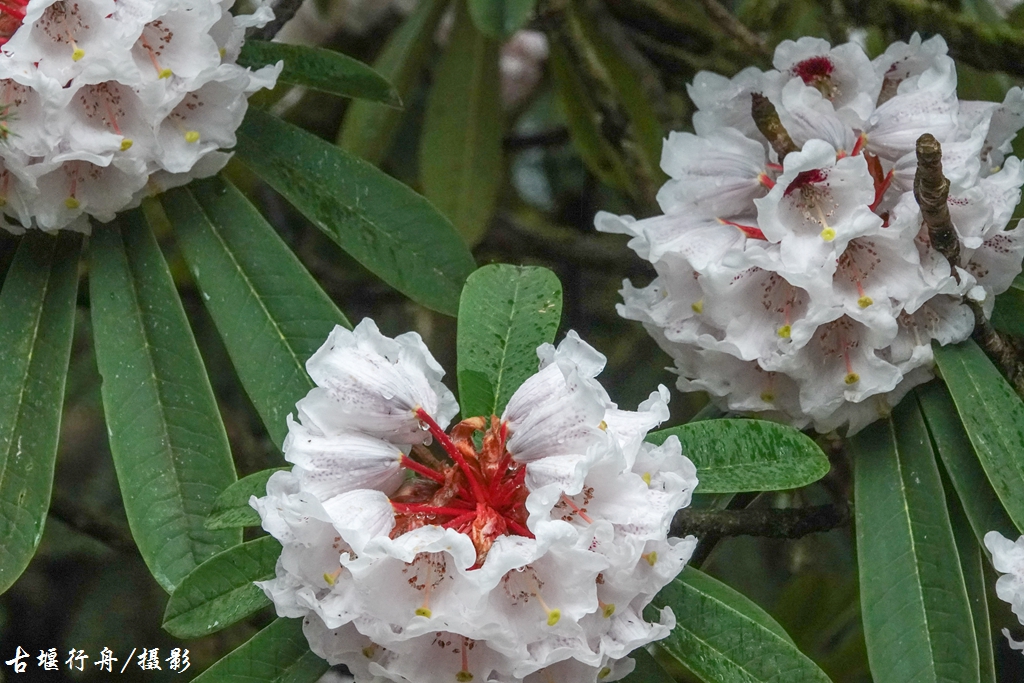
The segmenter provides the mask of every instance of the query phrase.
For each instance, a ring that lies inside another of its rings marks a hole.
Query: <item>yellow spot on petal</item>
[[[780,338],[787,339],[791,337],[791,325],[784,325],[777,329],[777,334]]]
[[[460,683],[467,683],[473,680],[473,675],[470,671],[463,670],[456,673],[456,680]]]
[[[866,295],[860,297],[857,301],[859,307],[863,309],[868,307],[873,304],[873,299]]]
[[[325,581],[329,586],[333,586],[335,583],[335,577],[327,573],[323,573],[323,577]]]
[[[369,659],[373,657],[375,650],[376,646],[374,645],[363,647],[361,651],[364,656]]]
[[[76,48],[73,52],[72,56],[72,60],[76,62],[82,59],[85,55],[85,51],[80,48]]]
[[[641,555],[642,559],[646,560],[649,565],[653,567],[657,563],[658,555],[656,551],[652,551],[652,552]]]
[[[860,379],[857,373],[850,372],[845,376],[844,381],[845,384],[850,385],[856,384]]]
[[[607,677],[611,673],[611,669],[607,666],[602,668],[598,674],[598,679],[603,679]]]
[[[165,79],[171,77],[173,74],[172,70],[168,68],[163,68],[165,69],[161,69],[158,75],[158,79]]]
[[[703,311],[703,304],[702,300],[696,302],[691,305],[691,309],[696,313],[701,314]]]
[[[420,607],[415,610],[415,615],[424,617],[429,618],[432,616],[432,611],[428,608],[424,607]]]
[[[760,396],[761,400],[767,403],[773,403],[775,398],[771,392],[767,392],[762,392]]]
[[[191,130],[185,133],[184,138],[187,143],[195,143],[199,141],[200,137],[199,131]]]
[[[121,151],[126,151],[132,147],[133,143],[133,139],[124,138],[121,142],[120,147]]]
[[[223,59],[226,54],[226,49],[224,48],[220,48],[219,51],[220,57]]]
[[[605,604],[602,609],[602,613],[605,618],[610,618],[614,614],[615,610],[615,604]]]
[[[557,624],[561,617],[560,610],[556,609],[548,611],[547,623],[549,626],[553,626]]]
[[[6,206],[7,204],[7,199],[4,197],[0,197],[0,207]]]
[[[65,206],[69,209],[75,209],[79,208],[80,204],[79,200],[74,197],[69,197],[65,199]]]
[[[602,420],[598,426],[600,430],[605,431],[606,431],[608,426],[606,422],[607,421]]]
[[[825,242],[830,242],[835,239],[836,235],[836,231],[831,227],[827,227],[821,231],[820,236]]]
[[[644,482],[649,486],[650,486],[652,477],[650,473],[648,472],[644,472],[641,477]]]

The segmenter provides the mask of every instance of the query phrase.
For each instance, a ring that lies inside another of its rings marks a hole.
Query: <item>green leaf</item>
[[[382,76],[369,66],[344,54],[323,48],[250,39],[245,41],[237,61],[240,66],[257,68],[283,60],[284,66],[277,81],[306,87],[331,94],[383,103],[391,107],[401,107],[401,98],[395,88]]]
[[[293,411],[295,403],[314,386],[305,369],[305,361],[322,345],[335,325],[350,326],[346,319],[260,213],[238,190],[225,180],[213,178],[165,193],[162,200],[165,212],[173,224],[178,243],[242,383],[275,444],[280,447],[287,432],[286,416]]]
[[[370,165],[311,134],[252,107],[238,131],[237,157],[357,260],[388,283],[420,304],[446,314],[456,315],[462,284],[475,267],[472,256],[449,221],[424,199],[406,186]]]
[[[266,497],[266,487],[268,479],[276,472],[286,470],[291,467],[282,467],[263,470],[242,478],[229,486],[216,498],[205,524],[206,528],[211,529],[256,526],[261,524],[261,517],[249,504],[250,496]]]
[[[999,331],[1017,336],[1024,336],[1024,273],[1016,277],[1007,291],[996,297],[995,305],[991,319],[992,324]]]
[[[995,530],[1011,538],[1020,534],[1007,514],[987,478],[961,421],[952,398],[942,381],[933,381],[915,390],[934,443],[953,486],[962,503],[970,524],[980,543],[988,531]]]
[[[546,268],[503,265],[489,265],[478,270],[468,278],[460,303],[457,341],[459,394],[463,417],[500,415],[511,396],[527,378],[538,371],[537,346],[553,341],[560,320],[562,304],[562,289],[557,277]]]
[[[23,238],[8,271],[0,297],[0,464],[0,571],[0,593],[5,592],[23,572],[34,554],[42,535],[50,500],[74,323],[81,236],[64,231],[56,239],[33,229]]]
[[[583,161],[592,173],[605,184],[633,195],[637,194],[636,184],[627,169],[619,152],[603,135],[601,125],[604,117],[574,66],[568,50],[555,39],[550,46],[550,64],[560,103],[566,118],[566,122],[576,149]]]
[[[935,358],[946,385],[953,388],[951,394],[966,432],[991,485],[1016,528],[1024,530],[1024,404],[1014,391],[973,340],[968,340],[960,344],[943,346],[933,345]]]
[[[972,615],[974,628],[980,656],[980,683],[996,683],[996,677],[990,619],[986,594],[986,581],[984,571],[985,558],[981,546],[982,542],[975,536],[964,510],[952,492],[947,491],[947,502],[953,531]]]
[[[636,667],[629,675],[622,679],[623,683],[676,683],[673,678],[646,649],[639,648],[628,655],[636,661]]]
[[[170,592],[198,564],[241,541],[239,530],[208,531],[203,525],[216,496],[236,479],[226,434],[210,384],[167,265],[152,233],[139,211],[134,211],[92,233],[89,254],[92,327],[109,440],[129,525],[144,560],[158,583]]]
[[[968,598],[938,471],[923,418],[915,401],[905,399],[887,419],[876,421],[849,441],[855,472],[856,545],[858,558],[862,614],[870,668],[876,683],[970,683],[979,681],[979,656]]]
[[[219,631],[270,604],[263,590],[252,582],[274,578],[277,559],[281,556],[281,545],[274,537],[266,536],[230,548],[205,561],[184,578],[168,600],[163,619],[163,628],[173,635],[182,638],[195,638]]]
[[[800,487],[815,482],[830,470],[828,459],[814,441],[794,428],[769,421],[738,419],[714,419],[688,423],[681,426],[650,433],[646,440],[659,445],[671,436],[677,436],[682,444],[683,454],[692,460],[697,469],[699,482],[697,490],[702,494],[781,490]]]
[[[677,624],[671,633],[660,645],[687,668],[707,683],[744,683],[771,682],[828,683],[829,679],[813,662],[799,651],[785,632],[769,615],[736,591],[693,568],[687,567],[680,576],[665,587],[654,599],[653,605],[657,607],[669,606],[677,616]],[[655,612],[648,607],[647,614],[649,619],[657,618]]]
[[[433,39],[436,26],[449,5],[448,0],[423,0],[391,37],[374,62],[374,69],[391,82],[401,98],[408,101],[420,79],[433,47]],[[377,165],[387,156],[402,120],[404,112],[378,104],[358,100],[350,104],[336,142],[347,151]]]
[[[474,24],[479,31],[493,38],[506,39],[525,25],[532,15],[538,0],[469,0],[469,8]]]
[[[302,629],[302,620],[279,618],[212,666],[199,676],[193,679],[193,683],[314,683],[329,669],[329,665],[310,651]]]
[[[420,175],[425,197],[450,218],[468,244],[475,245],[484,235],[496,206],[504,169],[502,157],[503,114],[500,94],[499,43],[476,30],[469,18],[465,0],[459,0],[449,45],[438,68],[428,97],[420,146]]]

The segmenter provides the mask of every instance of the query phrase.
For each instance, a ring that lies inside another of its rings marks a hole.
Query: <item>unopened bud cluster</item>
[[[680,572],[696,545],[696,538],[666,538],[674,513],[689,502],[698,479],[674,435],[659,446],[643,441],[649,429],[668,417],[666,388],[661,387],[634,412],[617,409],[595,378],[606,359],[571,332],[557,348],[546,344],[537,349],[541,368],[512,395],[502,416],[470,417],[445,431],[459,406],[440,380],[443,372],[415,332],[388,339],[367,319],[352,331],[338,327],[306,366],[318,386],[297,404],[298,421],[290,420],[284,455],[295,467],[270,477],[266,496],[252,501],[266,528],[283,546],[275,578],[261,584],[282,617],[301,617],[312,651],[334,664],[345,663],[359,683],[379,681],[430,683],[592,683],[616,680],[631,671],[631,651],[667,635],[676,622],[669,607],[662,610],[656,623],[645,621],[644,610],[656,593]]]
[[[245,113],[248,93],[274,84],[280,66],[251,71],[235,64],[246,26],[263,24],[273,16],[268,7],[260,7],[254,14],[234,16],[228,12],[233,0],[4,0],[0,5],[0,107],[4,119],[0,132],[0,225],[15,232],[31,226],[50,231],[67,227],[85,214],[106,222],[144,196],[217,172],[229,158],[218,149],[235,145],[235,131]]]
[[[1012,138],[1024,123],[1024,92],[1013,87],[1001,103],[958,100],[955,67],[940,36],[922,42],[916,34],[909,43],[895,43],[873,61],[854,43],[834,47],[813,37],[779,44],[771,72],[748,68],[731,79],[703,72],[688,89],[698,109],[693,120],[695,133],[672,133],[665,143],[661,166],[671,178],[657,195],[664,215],[642,220],[602,213],[596,217],[597,229],[631,235],[630,247],[653,264],[659,277],[642,290],[625,283],[620,315],[640,322],[674,360],[680,390],[704,390],[725,410],[761,413],[824,432],[847,425],[850,434],[885,414],[914,386],[932,378],[932,345],[960,342],[972,332],[975,318],[963,298],[970,297],[989,316],[995,294],[1005,291],[1021,268],[1024,230],[1007,228],[1024,180],[1021,161],[1007,156]],[[933,244],[913,188],[918,171],[917,142],[928,133],[941,145],[941,166],[924,173],[925,179],[949,180],[948,210],[959,244],[959,261],[953,264]]]

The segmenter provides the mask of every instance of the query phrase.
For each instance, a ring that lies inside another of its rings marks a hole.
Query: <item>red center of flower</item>
[[[484,417],[469,418],[454,426],[449,435],[420,407],[415,413],[451,460],[451,464],[440,462],[425,446],[414,447],[411,456],[403,456],[401,465],[415,474],[391,498],[396,515],[396,524],[391,534],[392,538],[419,527],[432,524],[454,529],[469,536],[477,551],[477,566],[481,565],[495,539],[501,535],[512,534],[533,538],[533,534],[526,526],[527,512],[524,503],[529,493],[524,484],[526,469],[523,464],[515,462],[506,447],[509,427],[495,416],[491,416],[489,428]],[[473,439],[476,432],[483,432],[482,447],[478,450]]]
[[[784,192],[784,196],[789,196],[795,191],[814,184],[824,182],[827,178],[827,173],[821,169],[812,169],[805,171],[799,172],[793,180],[786,188]]]
[[[808,85],[813,85],[816,80],[829,77],[832,73],[834,69],[834,65],[828,57],[822,56],[816,56],[802,61],[796,64],[792,69],[793,73],[798,76]]]
[[[0,46],[4,45],[17,30],[21,26],[26,14],[25,10],[29,0],[0,0]]]

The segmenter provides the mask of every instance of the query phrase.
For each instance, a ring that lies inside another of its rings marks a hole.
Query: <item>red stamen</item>
[[[434,515],[443,515],[457,517],[462,516],[466,514],[466,510],[456,508],[440,507],[428,505],[418,504],[397,503],[392,501],[392,506],[397,512],[405,514],[412,513],[420,513]]]
[[[480,502],[489,502],[487,492],[481,484],[476,473],[465,459],[460,451],[438,424],[420,407],[414,411],[418,418],[427,425],[429,431],[439,442],[447,453],[460,467],[468,480],[475,498]]]
[[[758,177],[758,182],[770,190],[775,186],[775,182],[764,173],[760,173]]]
[[[743,232],[747,237],[766,241],[767,239],[762,231],[757,227],[740,224],[726,219],[718,218],[718,221],[723,224],[730,225],[737,228]]]
[[[881,202],[892,181],[894,173],[894,170],[889,170],[881,184],[876,185],[875,198],[869,208],[874,211]]]
[[[867,134],[861,133],[858,137],[856,142],[851,153],[851,157],[860,154],[865,144],[867,139]]]
[[[407,455],[403,454],[400,460],[400,465],[432,480],[440,484],[445,484],[445,477],[440,473],[433,470],[411,459]]]

